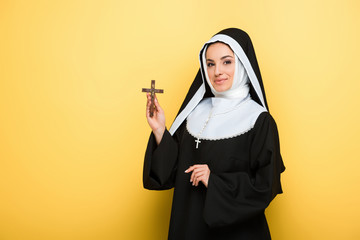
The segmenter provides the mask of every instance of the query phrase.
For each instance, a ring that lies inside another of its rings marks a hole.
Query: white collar
[[[230,138],[238,136],[247,132],[253,128],[258,117],[263,112],[267,110],[259,105],[248,96],[248,97],[242,100],[237,99],[211,98],[204,99],[190,114],[187,118],[187,122],[186,126],[187,130],[194,138],[210,140],[217,140]]]

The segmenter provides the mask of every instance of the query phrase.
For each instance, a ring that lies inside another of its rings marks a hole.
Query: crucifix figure
[[[150,89],[146,88],[142,88],[142,92],[149,92],[151,95],[151,100],[150,113],[150,117],[153,117],[154,109],[155,109],[155,105],[154,101],[155,93],[162,93],[165,91],[161,89],[155,89],[155,80],[151,80],[151,87]]]

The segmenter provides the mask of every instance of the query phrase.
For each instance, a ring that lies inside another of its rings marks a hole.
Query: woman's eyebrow
[[[234,57],[230,55],[226,55],[226,56],[221,57],[221,60],[229,57],[232,58]]]
[[[229,57],[232,58],[234,57],[230,55],[226,55],[220,58],[222,60]],[[214,62],[214,60],[210,59],[206,59],[206,61],[210,61]]]

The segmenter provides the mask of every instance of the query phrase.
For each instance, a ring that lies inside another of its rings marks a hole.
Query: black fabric
[[[248,240],[255,239],[271,239],[264,212],[265,208],[277,194],[282,192],[280,180],[280,174],[285,168],[281,159],[276,123],[268,112],[263,112],[258,118],[253,129],[237,137],[221,140],[202,140],[197,150],[195,146],[195,140],[187,131],[184,122],[172,137],[166,130],[160,144],[157,147],[155,137],[151,134],[145,156],[143,182],[145,188],[157,190],[168,189],[174,187],[173,203],[169,231],[169,239],[173,240],[210,239],[244,239]],[[187,168],[195,164],[207,164],[211,171],[209,179],[208,188],[201,184],[197,188],[190,183],[190,174],[184,173]]]

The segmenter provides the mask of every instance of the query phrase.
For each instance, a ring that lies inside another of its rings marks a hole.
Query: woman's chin
[[[230,89],[230,87],[226,86],[217,86],[213,88],[218,92],[224,92]]]

